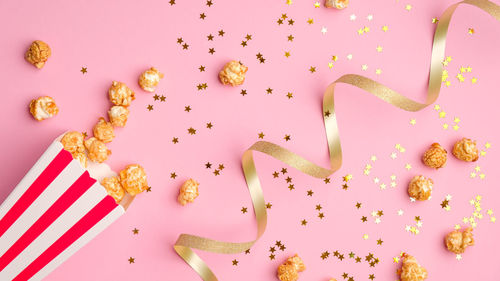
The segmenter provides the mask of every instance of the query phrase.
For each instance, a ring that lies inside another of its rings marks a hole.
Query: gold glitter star
[[[374,280],[375,279],[375,275],[374,274],[370,274],[368,278],[371,280]]]
[[[238,264],[238,262],[235,258],[232,262],[233,267],[234,266],[237,266]]]
[[[367,222],[367,217],[366,216],[362,216],[361,221],[363,222]]]
[[[214,125],[210,122],[209,122],[207,123],[206,124],[206,128],[211,129],[213,126]]]
[[[159,97],[156,93],[153,97],[153,98],[155,101],[159,100]]]
[[[146,190],[146,192],[151,192],[151,190],[152,192],[151,187],[147,187]]]
[[[273,89],[269,88],[266,89],[267,94],[272,94]]]
[[[383,48],[383,47],[379,45],[379,46],[376,47],[377,52],[382,52]]]
[[[175,4],[175,0],[170,0],[169,2],[171,6]]]
[[[220,170],[216,169],[213,171],[214,176],[215,175],[216,176],[220,175]]]
[[[212,165],[210,162],[207,162],[205,165],[206,168],[209,169],[213,166]]]
[[[247,213],[247,208],[246,207],[242,207],[241,211],[243,214]]]
[[[411,119],[410,122],[411,125],[415,125],[416,123],[416,119]]]
[[[242,45],[244,47],[248,46],[247,45],[247,41],[243,40],[245,41],[242,41],[240,45]]]
[[[222,29],[218,31],[218,35],[223,37],[225,33]]]
[[[472,28],[468,28],[468,33],[472,35],[473,34],[475,33],[475,30]]]
[[[219,164],[218,167],[219,170],[222,170],[226,167],[222,164]]]
[[[134,235],[137,235],[139,233],[139,229],[135,228],[132,230],[132,231]]]
[[[315,208],[315,209],[319,211],[319,210],[323,209],[322,208],[321,204],[317,204]]]
[[[242,89],[240,93],[242,96],[248,95],[247,94],[247,90],[243,89]]]
[[[271,209],[272,208],[272,204],[270,203],[266,203],[266,209]]]
[[[284,141],[290,141],[291,140],[291,136],[289,135],[285,135],[284,139],[286,140]]]
[[[316,67],[311,66],[309,69],[310,72],[312,73],[316,72]]]
[[[135,263],[135,258],[131,257],[128,259],[129,264]]]
[[[260,139],[263,139],[265,135],[263,132],[261,132],[258,134],[258,138]]]
[[[166,97],[163,95],[161,96],[160,97],[160,102],[165,102]]]
[[[147,107],[148,111],[152,111],[153,109],[153,105],[148,105]]]
[[[177,38],[177,42],[178,44],[182,44],[183,43],[183,39],[181,38]]]
[[[282,167],[281,172],[283,175],[287,173],[287,169],[285,168],[283,168]]]
[[[325,183],[326,184],[330,183],[330,178],[326,178],[323,180]]]
[[[295,189],[294,186],[294,184],[289,184],[288,189],[291,191]]]
[[[357,209],[360,209],[362,205],[362,203],[358,202],[357,202],[355,206],[356,206]]]
[[[178,138],[176,137],[175,136],[172,140],[173,143],[175,144],[179,142]]]
[[[433,19],[432,17],[432,22],[433,24],[437,24],[439,21],[435,16]]]
[[[289,51],[285,51],[284,57],[285,56],[286,58],[290,57],[290,52]]]
[[[281,18],[277,20],[277,24],[279,25],[283,24],[283,18],[282,20]]]
[[[87,132],[82,132],[83,137],[86,138],[87,138],[88,134],[87,136]]]
[[[252,40],[252,35],[248,34],[245,36],[246,40]]]
[[[380,239],[377,240],[377,245],[382,245],[383,243],[384,242]]]
[[[245,254],[250,254],[250,249],[246,249],[248,250],[245,250]]]
[[[275,255],[274,254],[270,254],[269,256],[270,260],[274,260],[275,259]]]
[[[213,48],[209,48],[209,51],[207,51],[211,54],[214,54],[215,53],[215,49]]]
[[[382,30],[385,32],[387,32],[389,28],[387,27],[389,26],[386,25],[382,26]]]
[[[192,135],[196,134],[196,129],[195,129],[191,127],[188,129],[188,133]]]
[[[319,2],[315,2],[314,5],[315,8],[319,8],[320,7],[320,3]]]
[[[178,175],[174,172],[173,171],[170,175],[170,178],[175,179],[177,176]]]
[[[325,213],[320,212],[318,215],[319,218],[322,219],[325,217],[324,214]]]
[[[307,196],[311,196],[315,193],[311,190],[308,190],[307,192]]]
[[[199,18],[203,20],[206,18],[206,17],[205,13],[201,13]]]
[[[189,106],[185,106],[185,110],[183,111],[190,112],[191,111],[191,107]]]
[[[186,43],[185,42],[182,46],[184,50],[187,50],[189,47],[190,46]]]
[[[214,4],[213,3],[211,0],[207,0],[206,4],[208,7],[212,7],[210,6]]]
[[[307,220],[303,219],[301,222],[302,227],[303,226],[306,226],[307,224]]]
[[[199,68],[198,68],[200,72],[204,72],[205,70],[205,66],[201,65],[200,66]]]
[[[405,6],[405,8],[408,12],[409,11],[412,9],[412,5],[408,4]]]
[[[290,35],[287,37],[289,39],[287,40],[293,42],[294,38],[293,35]]]
[[[311,18],[310,17],[307,21],[308,24],[310,25],[314,23],[314,20]]]
[[[321,255],[321,259],[325,260],[326,259],[329,257],[330,253],[327,251],[323,252]]]
[[[293,25],[294,23],[293,19],[289,19],[291,20],[288,20],[288,25]]]
[[[81,71],[82,74],[86,74],[87,72],[87,68],[86,67],[82,67],[80,71]]]

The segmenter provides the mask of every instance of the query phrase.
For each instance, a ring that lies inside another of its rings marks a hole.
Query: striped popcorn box
[[[65,150],[60,142],[56,140],[49,147],[2,204],[0,208],[0,280],[41,280],[83,246],[123,214],[133,199],[129,194],[118,205],[99,182],[103,177],[116,175],[106,164],[100,164],[84,169],[77,160],[73,159],[71,154]]]

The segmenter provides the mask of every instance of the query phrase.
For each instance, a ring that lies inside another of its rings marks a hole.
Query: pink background
[[[321,97],[326,86],[342,74],[357,73],[373,78],[414,99],[424,101],[434,26],[430,20],[455,1],[381,1],[352,1],[348,9],[341,11],[314,7],[314,1],[294,1],[290,6],[284,1],[246,1],[214,0],[211,8],[203,1],[177,0],[174,6],[165,1],[0,1],[1,50],[0,81],[4,106],[0,112],[1,128],[0,200],[4,199],[54,138],[66,130],[90,131],[98,117],[105,115],[110,105],[106,93],[112,80],[125,81],[136,93],[127,127],[115,130],[117,137],[109,146],[113,153],[108,162],[116,171],[129,163],[139,163],[146,168],[152,192],[139,195],[126,214],[51,274],[46,280],[197,280],[197,275],[173,251],[172,246],[180,232],[202,235],[223,240],[242,241],[253,239],[256,227],[249,196],[240,167],[240,156],[263,132],[266,140],[280,144],[324,166],[328,164],[326,143],[321,114]],[[447,113],[444,119],[431,107],[416,113],[403,112],[352,87],[339,86],[336,104],[344,155],[344,165],[327,184],[289,168],[287,175],[274,179],[272,173],[285,165],[262,155],[255,156],[267,202],[271,202],[267,232],[247,254],[225,255],[200,253],[221,280],[276,280],[275,269],[288,255],[299,253],[307,267],[300,280],[342,280],[341,274],[346,272],[356,280],[368,280],[369,274],[375,274],[376,280],[396,280],[394,258],[403,250],[412,254],[429,270],[429,280],[498,280],[500,270],[496,257],[500,248],[498,223],[491,223],[486,210],[499,211],[498,168],[498,107],[499,23],[476,8],[464,6],[459,8],[452,22],[446,54],[453,58],[448,67],[451,86],[443,89],[437,104]],[[449,153],[448,166],[436,172],[420,164],[421,153],[433,142],[439,142],[450,151],[454,141],[464,136],[476,139],[482,150],[487,141],[493,145],[476,164],[460,162]],[[474,231],[476,242],[459,260],[443,246],[443,236],[474,211],[468,200],[481,194],[484,217]],[[246,83],[240,88],[221,86],[216,75],[224,63],[232,59],[240,60],[249,67]],[[407,181],[416,174],[430,176],[435,182],[433,197],[429,202],[410,203],[406,191]],[[40,95],[51,95],[60,108],[59,116],[37,123],[27,111],[29,100]],[[138,75],[152,65],[166,74],[156,93],[166,96],[166,102],[154,101],[152,94],[142,91],[137,84]],[[36,38],[49,42],[53,55],[41,71],[22,59],[25,51]],[[193,204],[182,208],[176,201],[179,186],[190,176],[200,182],[200,195]],[[405,225],[415,225],[414,216],[421,216],[423,225],[418,236],[405,232]],[[286,246],[285,251],[277,251],[275,260],[269,260],[269,247],[280,239]],[[347,257],[342,261],[332,256],[325,260],[320,259],[321,252],[337,250]],[[205,167],[206,161],[226,166],[219,177]],[[462,84],[456,77],[460,66],[473,67]],[[439,206],[447,194],[453,195],[449,213]],[[370,252],[381,260],[375,268],[363,259]],[[477,164],[485,175],[484,180],[468,176]],[[389,157],[398,143],[407,149],[393,160]],[[375,210],[383,210],[382,223],[376,224],[370,214]],[[292,25],[275,23],[283,13],[296,22]],[[342,190],[342,175],[353,174],[347,191]],[[364,260],[357,264],[347,256],[351,250]],[[376,176],[389,187],[383,191],[372,181]],[[190,45],[187,51],[175,42],[179,36]],[[326,218],[319,220],[315,205],[320,203]],[[295,190],[289,192],[285,177],[292,177]],[[246,48],[239,45],[247,34],[253,35]],[[397,187],[389,188],[391,174],[397,175]],[[373,164],[370,176],[363,175],[364,165]],[[452,129],[454,116],[461,119],[458,131]],[[339,57],[332,69],[327,68],[333,54]],[[199,92],[195,86],[207,82],[208,89]],[[260,51],[266,60],[262,65],[255,57]],[[369,33],[358,35],[357,29],[370,27]],[[197,130],[196,135],[186,133],[191,126]],[[311,198],[305,194],[310,188],[315,192]],[[216,35],[221,28],[227,33],[222,37]],[[376,155],[379,159],[371,164],[370,155]],[[207,122],[215,124],[211,130],[204,127]],[[205,72],[198,72],[199,65],[207,66]],[[89,73],[81,74],[80,67],[87,67]],[[248,96],[239,95],[241,89],[247,89]],[[206,41],[209,33],[215,36],[214,41]],[[205,20],[199,19],[200,12],[208,15]],[[291,33],[295,38],[292,43],[286,40]],[[215,48],[215,55],[208,54],[208,48]],[[286,98],[286,92],[293,92],[293,99]],[[368,222],[361,223],[361,216],[368,216]],[[318,70],[314,73],[307,71],[312,65]],[[180,142],[173,145],[172,137],[178,137]],[[249,212],[242,215],[241,207],[247,207]],[[135,258],[135,264],[127,263],[130,256]],[[470,82],[471,77],[479,78],[475,85]],[[169,178],[172,171],[179,176],[175,179]],[[309,221],[306,226],[299,225],[302,219]],[[272,95],[265,94],[268,87],[273,89]],[[291,135],[291,141],[285,142],[285,134]],[[359,210],[355,208],[356,201],[363,204]],[[375,242],[380,238],[385,242],[380,246]],[[416,119],[416,125],[410,125],[410,119]],[[192,112],[183,111],[188,104]],[[414,168],[405,170],[407,162]]]

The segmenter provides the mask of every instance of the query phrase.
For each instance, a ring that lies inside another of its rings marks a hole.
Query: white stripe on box
[[[49,147],[32,167],[29,171],[23,178],[16,187],[5,200],[0,207],[0,219],[4,217],[7,212],[24,193],[38,177],[52,161],[58,154],[63,148],[62,144],[58,141],[54,141]]]
[[[32,281],[41,280],[45,277],[71,256],[82,247],[90,241],[102,231],[106,228],[123,214],[126,212],[121,205],[117,205],[108,215],[101,220],[84,234],[64,251],[43,268],[29,280]]]
[[[25,211],[9,228],[0,238],[0,257],[46,212],[46,210],[85,172],[78,161],[72,160],[68,165],[40,195]]]
[[[15,277],[30,264],[69,229],[85,215],[106,196],[108,196],[106,191],[100,184],[96,182],[55,221],[6,267],[0,274],[0,280],[11,280]]]

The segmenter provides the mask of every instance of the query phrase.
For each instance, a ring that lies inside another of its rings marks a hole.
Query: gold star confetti
[[[405,166],[405,169],[409,170],[408,171],[412,169],[412,167],[408,162]]]
[[[183,51],[184,50],[188,50],[189,46],[187,43],[186,43],[182,44]]]
[[[247,90],[246,89],[242,89],[240,93],[242,96],[248,95],[247,94]]]
[[[243,214],[247,213],[247,208],[246,207],[242,207],[241,211]]]
[[[273,90],[272,88],[267,88],[266,90],[267,94],[272,94]]]
[[[225,33],[222,29],[218,31],[218,35],[222,37],[223,37]]]
[[[293,98],[293,93],[289,92],[288,92],[286,96],[287,96],[288,100],[289,99]]]
[[[209,123],[206,123],[206,128],[210,129],[213,128],[213,124],[211,122],[207,122]]]
[[[199,17],[200,19],[204,20],[206,17],[205,13],[201,13]]]
[[[473,34],[475,33],[475,30],[472,28],[468,28],[468,33],[472,35]]]
[[[410,122],[411,125],[415,125],[416,123],[416,119],[411,119]]]
[[[314,20],[312,18],[308,18],[307,23],[310,25],[314,23]]]
[[[289,55],[291,55],[289,51],[285,51],[284,56],[287,58],[291,56]]]
[[[261,139],[263,139],[265,135],[263,134],[265,133],[261,132],[258,134],[258,138]]]
[[[163,95],[161,96],[160,97],[160,102],[165,102],[166,97]]]
[[[435,16],[433,19],[432,17],[432,22],[433,24],[437,24],[439,21]]]
[[[320,7],[320,3],[319,2],[315,2],[314,5],[315,8],[319,8]]]
[[[135,258],[131,257],[128,259],[129,264],[135,263]]]
[[[387,32],[389,29],[387,25],[383,25],[385,26],[382,26],[382,30],[385,32]]]
[[[288,41],[293,42],[294,38],[293,35],[290,35],[287,37]]]
[[[289,135],[285,135],[284,139],[286,140],[284,141],[290,141],[291,140],[291,136]]]
[[[214,54],[215,53],[215,49],[213,48],[209,48],[209,51],[207,51],[211,54]]]
[[[173,143],[175,144],[179,142],[179,139],[176,137],[175,136],[172,140]]]
[[[195,129],[191,127],[188,129],[188,133],[192,135],[196,134],[196,129]]]
[[[175,0],[170,0],[169,3],[171,6],[175,4]]]
[[[190,112],[191,111],[191,107],[189,106],[185,106],[185,110],[183,111]]]
[[[325,217],[324,214],[325,213],[320,212],[318,215],[319,218],[322,219]]]
[[[234,266],[237,266],[239,262],[235,259],[232,261],[232,265]]]
[[[213,2],[210,0],[207,0],[206,4],[209,8],[210,7],[213,5]]]
[[[379,239],[377,241],[377,245],[382,245],[383,244],[383,240]]]
[[[412,5],[408,4],[405,6],[405,8],[408,12],[409,11],[412,9]]]
[[[88,137],[87,132],[82,132],[82,135],[85,137],[83,138],[87,138]]]
[[[379,46],[376,47],[377,52],[382,52],[383,48],[383,47],[379,45]]]
[[[369,235],[368,234],[364,234],[363,237],[364,240],[368,240],[369,239]]]
[[[270,203],[266,203],[266,209],[271,209],[272,208],[272,204]]]
[[[308,190],[307,192],[307,196],[313,196],[314,192],[312,190]]]
[[[301,222],[302,227],[303,226],[306,226],[307,224],[307,220],[303,219]]]
[[[174,172],[173,171],[170,175],[170,178],[175,179],[177,176],[178,175]]]
[[[80,71],[82,74],[86,74],[87,72],[87,67],[82,67]]]
[[[139,229],[135,228],[132,230],[132,231],[134,235],[137,235],[139,233]]]
[[[152,111],[153,109],[153,105],[148,105],[147,107],[148,111]]]
[[[360,209],[362,205],[362,203],[357,202],[355,206],[356,206],[357,209]]]
[[[330,183],[330,179],[328,178],[326,178],[323,180],[325,183],[326,184]]]

